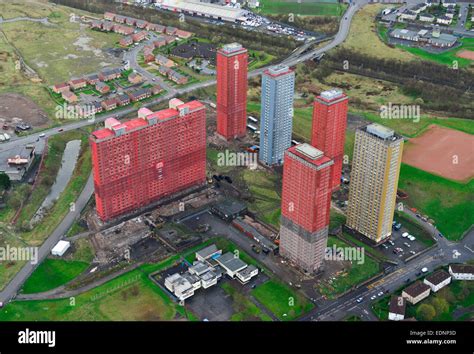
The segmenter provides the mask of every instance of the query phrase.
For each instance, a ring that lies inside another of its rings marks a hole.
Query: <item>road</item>
[[[0,293],[0,302],[5,303],[14,298],[24,283],[32,273],[37,266],[50,254],[51,250],[62,238],[79,216],[82,210],[86,205],[93,193],[94,187],[93,178],[91,174],[84,188],[76,201],[74,206],[57,227],[38,250],[38,262],[35,266],[28,261],[4,289]]]
[[[331,42],[320,48],[301,54],[302,50],[296,50],[282,62],[289,66],[293,66],[301,62],[312,59],[341,44],[346,38],[349,32],[350,24],[355,13],[362,7],[367,4],[367,0],[358,0],[348,8],[341,20],[338,33],[334,37]],[[32,143],[41,138],[40,136],[49,137],[59,133],[81,128],[103,121],[109,117],[121,117],[137,110],[133,106],[110,114],[101,115],[100,118],[76,121],[68,124],[64,124],[60,129],[53,128],[23,137],[13,137],[11,141],[0,145],[0,151],[5,151],[20,146]],[[94,190],[92,174],[76,202],[74,210],[69,212],[59,225],[39,249],[39,264],[45,259],[50,252],[52,248],[63,236],[71,226],[76,218],[78,217],[92,195]],[[16,296],[21,287],[34,270],[37,265],[27,263],[15,276],[0,294],[0,302],[6,303]],[[199,83],[182,88],[171,90],[165,95],[144,104],[142,105],[147,107],[172,98],[178,95],[191,92],[198,89],[215,85],[216,80],[212,80]],[[136,60],[140,46],[137,46],[132,52],[130,59],[132,67],[138,70],[139,65]],[[249,77],[259,76],[267,68],[265,67],[253,71],[249,73]]]

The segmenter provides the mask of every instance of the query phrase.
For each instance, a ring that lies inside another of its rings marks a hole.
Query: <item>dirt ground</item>
[[[8,93],[6,94],[0,95],[0,124],[6,123],[11,124],[25,123],[35,128],[47,125],[48,121],[46,113],[30,99],[18,94],[12,93]]]
[[[470,179],[474,176],[474,156],[473,152],[474,144],[474,136],[463,132],[441,127],[433,124],[426,132],[419,137],[410,139],[404,150],[403,157],[403,162],[418,168],[453,180],[466,181]]]
[[[467,59],[474,60],[474,51],[468,50],[463,50],[458,53],[457,54],[458,57]]]

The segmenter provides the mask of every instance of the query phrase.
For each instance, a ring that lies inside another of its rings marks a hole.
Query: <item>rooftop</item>
[[[367,132],[380,138],[385,140],[394,136],[394,130],[388,128],[376,123],[374,123],[367,126],[366,125],[366,130]]]
[[[392,296],[390,302],[389,308],[389,312],[392,313],[400,315],[405,315],[406,302],[404,298],[402,297],[396,296]]]
[[[426,291],[430,289],[430,287],[422,282],[420,281],[418,281],[416,282],[405,289],[402,291],[404,292],[412,297],[416,298],[417,297]]]
[[[227,252],[221,256],[216,259],[216,260],[219,264],[233,272],[237,272],[247,267],[247,264],[241,260],[242,259],[236,257],[235,254],[231,253],[232,252]]]
[[[206,258],[213,254],[217,252],[218,250],[217,246],[214,244],[212,244],[196,252],[196,255],[198,255],[203,258]]]
[[[453,273],[463,273],[474,274],[474,265],[455,264],[451,264],[450,267]]]
[[[450,274],[443,270],[440,270],[426,277],[425,280],[426,280],[432,284],[435,285],[437,285],[450,278]]]
[[[285,65],[278,65],[271,67],[264,72],[265,74],[273,77],[277,77],[288,73],[292,73],[293,71],[289,69],[289,67]]]
[[[323,152],[308,144],[304,143],[290,148],[287,151],[287,153],[293,156],[301,159],[319,168],[326,164],[333,164],[332,160],[326,156],[325,157]]]

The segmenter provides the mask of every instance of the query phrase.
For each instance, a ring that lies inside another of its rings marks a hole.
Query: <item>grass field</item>
[[[299,0],[260,0],[260,13],[267,15],[272,14],[288,14],[290,13],[307,16],[341,16],[347,6],[337,3],[337,1]]]
[[[361,264],[354,260],[349,267],[349,269],[345,269],[343,273],[337,276],[335,280],[331,280],[330,282],[322,283],[319,289],[321,293],[329,298],[331,298],[348,290],[352,287],[376,275],[379,271],[379,265],[376,261],[364,254],[364,258]],[[348,244],[335,237],[331,236],[328,239],[328,243],[327,247],[332,247],[334,246],[343,248],[352,247]]]
[[[399,188],[406,192],[409,196],[406,202],[411,207],[415,207],[431,218],[435,220],[435,224],[445,237],[451,240],[460,240],[463,234],[474,222],[474,205],[472,202],[472,195],[474,195],[474,179],[465,184],[445,179],[402,163],[399,181]]]
[[[87,268],[89,264],[85,262],[75,261],[65,261],[61,259],[47,259],[39,265],[23,286],[22,292],[28,294],[42,292],[57,288],[58,287],[67,283],[72,280],[80,274]]]
[[[403,225],[408,231],[412,235],[416,237],[418,241],[422,242],[425,246],[429,247],[436,243],[429,233],[409,215],[398,211],[395,211],[394,219],[403,224]]]
[[[315,306],[301,295],[295,293],[285,285],[273,280],[270,280],[252,290],[252,294],[257,300],[271,311],[278,318],[283,321],[293,320],[310,311]]]
[[[231,284],[231,283],[227,282],[220,285],[228,295],[229,294],[232,297],[234,313],[231,318],[231,321],[270,321],[272,320],[270,316],[263,312],[252,302],[243,295]]]

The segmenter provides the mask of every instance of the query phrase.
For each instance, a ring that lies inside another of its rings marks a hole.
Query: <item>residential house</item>
[[[163,65],[160,65],[158,71],[164,76],[168,76],[168,74],[171,70],[171,69]]]
[[[180,85],[185,84],[188,82],[188,78],[185,76],[175,71],[170,69],[170,72],[168,72],[168,78],[174,82]]]
[[[98,82],[95,86],[95,89],[101,94],[105,94],[109,92],[110,91],[110,87],[106,84],[102,82]]]
[[[417,281],[411,285],[403,290],[402,293],[402,297],[404,297],[409,302],[414,305],[415,304],[426,298],[430,295],[431,287],[421,282],[422,281]]]
[[[115,20],[115,16],[117,16],[113,13],[109,12],[105,12],[104,15],[104,19],[109,21],[113,21]]]
[[[117,102],[115,98],[109,98],[111,99],[103,100],[101,104],[103,108],[107,111],[109,111],[115,109],[117,106]]]
[[[419,16],[419,20],[423,22],[430,22],[428,23],[434,22],[435,18],[436,17],[428,13],[421,13]]]
[[[128,81],[133,84],[137,84],[143,82],[143,80],[142,76],[137,73],[133,72],[128,76]]]
[[[139,42],[145,39],[147,35],[147,32],[145,31],[141,31],[132,35],[132,38],[134,42]]]
[[[168,44],[167,39],[165,36],[160,36],[155,40],[154,39],[153,44],[155,48],[159,48],[164,46]]]
[[[105,22],[105,20],[102,24],[102,30],[109,32],[113,31],[115,26],[117,26],[114,23],[110,22]]]
[[[442,0],[442,6],[445,7],[456,6],[457,4],[457,0]]]
[[[93,74],[86,77],[86,79],[88,84],[91,85],[95,85],[96,83],[100,81],[99,76],[97,74]]]
[[[133,40],[132,36],[126,36],[122,38],[121,38],[119,42],[120,46],[125,47],[127,47],[133,44]]]
[[[412,11],[418,14],[423,11],[427,8],[427,5],[425,3],[422,3],[418,4],[412,7],[411,10]]]
[[[142,100],[147,98],[151,96],[151,90],[148,88],[143,88],[136,90],[132,91],[128,91],[127,94],[130,98],[131,101],[134,102]]]
[[[78,79],[74,79],[69,81],[69,84],[72,90],[75,90],[86,87],[87,85],[87,80],[84,78],[80,78]]]
[[[61,93],[65,91],[69,91],[69,85],[66,83],[61,83],[53,86],[52,89],[55,93]]]
[[[146,27],[147,30],[149,31],[153,31],[159,33],[164,33],[166,28],[167,27],[158,24],[148,23]]]
[[[144,49],[144,59],[145,63],[147,63],[155,61],[155,57],[152,50],[145,48]]]
[[[135,26],[138,28],[143,29],[147,27],[148,23],[148,22],[143,20],[137,19],[139,20],[136,20]]]
[[[126,17],[125,23],[130,26],[135,26],[137,19],[130,17]]]
[[[63,99],[67,102],[72,104],[77,102],[78,101],[78,97],[72,92],[68,90],[69,91],[65,91],[61,92],[62,96]]]
[[[416,20],[418,14],[410,10],[406,10],[401,14],[399,15],[399,19],[403,21],[404,20]]]
[[[92,29],[102,29],[102,21],[94,20],[92,22],[91,20],[90,27]]]
[[[406,302],[404,298],[400,296],[392,296],[390,301],[388,319],[391,320],[395,321],[404,320],[406,307]]]
[[[186,31],[178,29],[175,34],[177,36],[180,38],[185,39],[187,39],[193,36],[193,33]]]
[[[474,280],[474,265],[456,264],[451,264],[449,267],[449,272],[455,280]]]
[[[162,55],[158,54],[157,56],[156,54],[155,60],[157,64],[165,66],[169,68],[174,66],[175,64],[172,60]]]
[[[129,104],[130,104],[130,99],[128,95],[124,94],[119,94],[116,98],[117,104],[120,106],[125,106]]]
[[[106,69],[99,73],[99,77],[101,81],[109,81],[115,79],[120,78],[122,74],[121,69],[117,68],[113,69]]]
[[[442,16],[437,18],[437,23],[445,25],[450,25],[452,22],[453,21],[452,18],[446,16]]]
[[[430,286],[431,290],[431,291],[436,292],[447,285],[450,284],[451,280],[451,275],[445,271],[444,270],[440,270],[428,276],[424,279],[424,284]]]
[[[133,28],[121,25],[117,25],[119,26],[114,26],[114,32],[118,33],[119,34],[126,35],[130,35],[134,33],[134,29]]]
[[[119,15],[115,15],[114,20],[115,22],[123,24],[126,22],[126,17],[124,16]]]
[[[176,33],[178,30],[177,28],[173,27],[166,27],[165,33],[168,35],[176,35]]]
[[[152,87],[151,90],[152,95],[156,95],[162,92],[163,90],[163,89],[160,85],[156,85]]]

